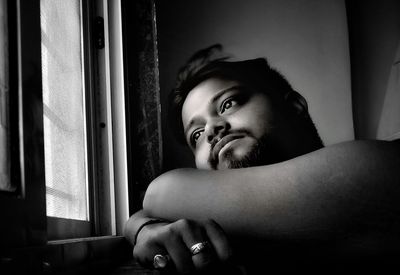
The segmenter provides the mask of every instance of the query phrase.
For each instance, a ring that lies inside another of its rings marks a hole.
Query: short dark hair
[[[278,108],[284,107],[285,98],[293,92],[295,92],[285,77],[276,70],[270,67],[265,58],[260,58],[241,61],[229,61],[230,56],[224,53],[222,45],[216,44],[199,51],[195,53],[179,71],[175,86],[170,94],[168,115],[171,126],[176,137],[181,143],[185,143],[184,133],[181,114],[183,105],[187,96],[192,89],[203,81],[212,77],[238,81],[245,86],[267,94]],[[313,123],[306,112],[306,113],[312,125]]]

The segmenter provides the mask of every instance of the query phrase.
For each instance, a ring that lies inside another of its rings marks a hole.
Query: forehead
[[[211,102],[214,97],[221,92],[228,89],[239,85],[239,82],[232,80],[226,80],[218,78],[210,78],[200,83],[191,90],[188,94],[186,98],[182,107],[182,117],[183,125],[185,125],[195,116],[198,111],[201,111],[202,107],[207,107]]]

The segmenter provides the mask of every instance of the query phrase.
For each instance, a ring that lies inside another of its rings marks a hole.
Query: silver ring
[[[154,268],[159,269],[165,268],[167,265],[170,259],[170,257],[171,256],[167,255],[156,254],[153,259],[153,264]]]
[[[190,249],[193,256],[203,251],[204,249],[208,248],[209,244],[206,240],[205,242],[203,242],[197,243],[192,246],[191,247]]]

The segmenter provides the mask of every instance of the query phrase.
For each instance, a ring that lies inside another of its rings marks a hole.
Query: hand
[[[169,255],[170,259],[168,265],[168,269],[174,268],[180,273],[189,273],[195,271],[204,271],[222,263],[226,263],[232,256],[232,250],[226,235],[221,227],[214,220],[209,220],[202,222],[184,219],[169,223],[160,223],[147,225],[140,231],[133,252],[134,257],[144,266],[153,267],[153,259],[156,254]],[[196,243],[208,242],[207,247],[197,254],[193,256],[190,248]]]

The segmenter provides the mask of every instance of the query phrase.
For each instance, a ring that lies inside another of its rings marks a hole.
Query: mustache
[[[208,158],[208,162],[210,165],[212,169],[216,170],[219,162],[218,154],[214,153],[214,149],[218,142],[223,138],[228,135],[239,135],[252,136],[250,132],[245,129],[238,129],[234,131],[227,131],[217,135],[213,138],[210,144],[210,149]]]
[[[224,132],[221,134],[215,136],[212,140],[210,145],[211,145],[210,153],[214,148],[219,141],[224,137],[228,135],[241,135],[239,134],[246,135],[251,135],[250,132],[244,129],[237,129],[239,130],[232,131],[228,131]]]

